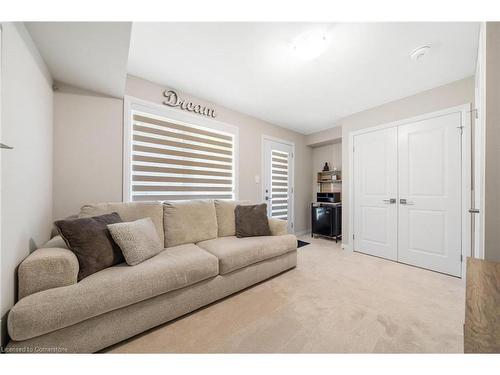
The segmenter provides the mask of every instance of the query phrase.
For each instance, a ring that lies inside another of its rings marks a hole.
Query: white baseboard
[[[305,230],[297,231],[294,233],[296,236],[300,236],[308,234],[310,234],[310,230],[308,229]]]
[[[350,245],[345,243],[342,243],[341,246],[342,249],[348,251],[352,251]]]

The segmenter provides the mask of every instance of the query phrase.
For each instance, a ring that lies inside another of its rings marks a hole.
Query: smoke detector
[[[416,61],[422,60],[425,55],[430,49],[431,47],[428,45],[424,45],[415,49],[411,52],[409,56],[410,56],[411,60]]]

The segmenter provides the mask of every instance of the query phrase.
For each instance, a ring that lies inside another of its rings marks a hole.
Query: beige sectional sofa
[[[11,340],[5,350],[9,352],[95,352],[206,305],[296,266],[297,237],[287,233],[286,222],[269,218],[272,236],[240,238],[235,237],[234,202],[205,200],[201,201],[164,202],[104,203],[84,206],[78,216],[82,217],[117,212],[125,222],[147,217],[151,218],[160,237],[165,243],[165,249],[159,254],[135,266],[129,266],[124,263],[96,272],[77,283],[78,261],[59,236],[53,238],[42,248],[35,251],[22,262],[18,269],[19,299],[8,315],[8,329]]]

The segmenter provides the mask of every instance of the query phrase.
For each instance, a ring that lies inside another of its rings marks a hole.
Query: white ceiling
[[[268,23],[133,23],[128,66],[129,73],[185,92],[278,125],[308,134],[334,126],[339,118],[431,88],[474,75],[479,27],[478,23],[360,23],[356,24]],[[327,29],[329,44],[325,53],[313,61],[302,61],[293,54],[291,42],[300,33],[317,28]],[[421,62],[410,61],[409,52],[424,44],[428,44],[433,47]]]
[[[124,96],[126,72],[183,91],[215,103],[302,133],[308,134],[334,126],[339,118],[474,74],[479,27],[478,23],[359,23],[355,24],[273,23],[142,23],[97,22],[30,22],[26,25],[54,79],[83,88],[118,97]],[[291,41],[303,32],[317,29],[324,30],[328,36],[328,47],[325,53],[311,61],[302,61],[293,52]],[[432,48],[422,61],[411,61],[408,55],[414,48],[428,43]]]
[[[125,89],[127,70],[127,62],[132,24],[128,22],[26,22],[25,24],[47,65],[52,76],[56,81],[60,81],[86,89],[117,97],[123,97]]]

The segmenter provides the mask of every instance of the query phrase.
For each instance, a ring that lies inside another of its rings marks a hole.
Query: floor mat
[[[302,240],[297,240],[298,244],[297,243],[297,248],[299,248],[310,244],[309,242],[301,241]]]

